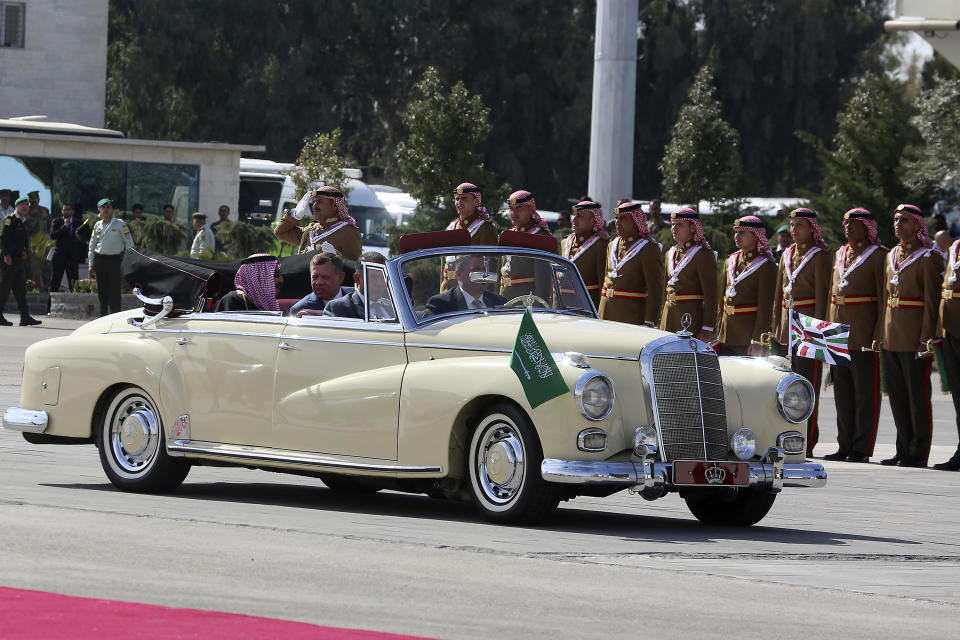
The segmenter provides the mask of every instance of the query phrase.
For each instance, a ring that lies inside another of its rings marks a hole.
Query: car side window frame
[[[390,281],[388,272],[386,266],[376,263],[362,262],[363,273],[364,309],[364,321],[369,323],[371,322],[379,324],[400,324],[400,320],[396,303],[392,292],[389,285]],[[369,285],[370,274],[374,271],[378,272],[382,280],[385,293],[393,313],[393,319],[371,318],[370,310],[371,312],[372,296],[369,295],[370,289]]]

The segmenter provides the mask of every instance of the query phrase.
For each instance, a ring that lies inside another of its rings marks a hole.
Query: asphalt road
[[[0,430],[0,585],[155,604],[245,613],[338,626],[442,638],[729,637],[738,634],[794,638],[825,637],[955,637],[960,615],[960,473],[882,467],[874,464],[825,463],[831,476],[826,489],[785,489],[762,525],[739,531],[699,525],[675,495],[653,503],[623,492],[604,499],[581,498],[562,506],[551,523],[535,528],[492,526],[477,518],[467,505],[390,492],[363,497],[334,493],[316,480],[250,470],[217,468],[195,468],[179,492],[163,497],[119,493],[106,481],[93,446],[33,446],[13,432]],[[47,319],[40,328],[0,328],[0,409],[17,403],[23,350],[29,342],[64,333],[78,322]],[[953,409],[947,396],[936,394],[933,462],[948,458],[956,446]],[[823,406],[821,455],[835,450],[834,411],[828,389]],[[877,457],[892,453],[893,425],[885,402]]]

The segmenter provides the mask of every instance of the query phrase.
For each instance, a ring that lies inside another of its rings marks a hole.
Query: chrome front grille
[[[679,459],[727,459],[728,443],[723,388],[718,358],[714,353],[705,350],[703,343],[671,336],[656,340],[645,349],[641,359],[644,367],[644,373],[651,385],[658,428],[662,443],[662,458],[668,461]]]

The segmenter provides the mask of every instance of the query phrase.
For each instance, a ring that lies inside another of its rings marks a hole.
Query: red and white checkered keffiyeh
[[[531,220],[533,223],[549,233],[550,233],[549,227],[545,220],[539,215],[536,209],[536,204],[531,192],[524,190],[519,190],[512,193],[509,197],[508,202],[515,205],[529,205],[531,208]],[[519,231],[515,226],[512,230]]]
[[[813,244],[818,246],[822,249],[826,250],[827,246],[822,237],[822,231],[815,213],[811,209],[805,208],[797,208],[790,213],[790,217],[799,217],[808,221],[811,226],[813,234]],[[798,216],[793,215],[796,213],[803,214]]]
[[[695,230],[692,242],[700,245],[706,249],[712,249],[704,234],[702,223],[697,212],[693,208],[687,207],[683,207],[672,212],[675,214],[692,214],[697,217],[686,217],[680,218],[693,224]]]
[[[345,203],[345,199],[340,191],[334,187],[324,185],[316,189],[313,193],[313,200],[316,201],[322,198],[333,200],[336,206],[338,216],[339,220],[348,222],[350,224],[356,226],[355,219],[350,216]]]
[[[843,223],[845,227],[849,222],[854,221],[860,222],[865,226],[867,233],[868,243],[876,245],[880,244],[877,224],[871,213],[867,210],[863,208],[854,208],[846,212]]]
[[[256,305],[262,310],[279,311],[275,281],[274,277],[278,267],[278,261],[274,259],[267,259],[268,254],[253,254],[246,259],[240,266],[235,276],[234,283],[236,288],[241,291]],[[248,262],[246,260],[257,259],[261,259]]]
[[[456,194],[462,190],[468,190],[469,193],[473,193],[477,205],[476,212],[479,216],[485,220],[490,221],[491,219],[486,208],[481,205],[482,199],[481,194],[478,187],[474,184],[465,182],[457,186],[455,193]]]
[[[605,227],[606,223],[600,205],[594,202],[585,200],[574,205],[572,209],[574,214],[579,211],[587,211],[591,213],[594,219],[593,226],[593,232],[602,234],[605,238],[607,236]]]
[[[900,204],[895,211],[912,215],[919,224],[919,229],[917,237],[919,242],[924,246],[928,248],[934,245],[932,238],[930,238],[928,228],[920,208],[914,205],[908,204]]]
[[[764,224],[760,218],[756,216],[745,216],[738,219],[734,225],[734,230],[744,230],[753,234],[757,239],[757,252],[765,256],[771,261],[776,262],[772,252],[767,243],[766,230]],[[737,223],[747,223],[742,226]]]
[[[615,208],[614,213],[616,217],[620,217],[624,215],[631,215],[638,229],[638,236],[645,238],[650,238],[651,236],[648,228],[646,215],[639,204],[634,204],[626,203]]]

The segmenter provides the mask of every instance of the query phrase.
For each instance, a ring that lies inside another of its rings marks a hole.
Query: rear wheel
[[[182,483],[190,469],[189,463],[184,460],[170,457],[165,450],[163,430],[159,415],[151,398],[140,388],[131,386],[122,389],[112,396],[97,426],[97,443],[102,466],[108,478],[114,486],[124,491],[161,493],[173,490]]]
[[[490,407],[481,418],[472,438],[467,460],[474,504],[485,517],[493,522],[530,524],[541,521],[554,511],[559,501],[559,491],[541,478],[540,468],[543,457],[541,445],[535,430],[526,415],[516,407],[505,403],[499,403]]]
[[[738,488],[717,492],[706,489],[685,497],[688,508],[698,520],[705,524],[743,527],[755,524],[764,518],[771,508],[777,495],[765,489],[751,488]]]

